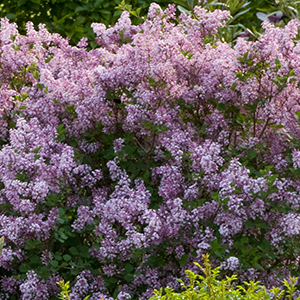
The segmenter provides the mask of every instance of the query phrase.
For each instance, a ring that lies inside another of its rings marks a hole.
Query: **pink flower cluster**
[[[5,244],[0,262],[0,298],[48,299],[59,292],[56,282],[72,274],[71,299],[82,299],[89,294],[94,299],[116,297],[127,300],[131,297],[149,298],[155,288],[168,285],[179,290],[178,277],[184,278],[184,269],[193,268],[193,261],[201,261],[202,254],[211,251],[213,264],[221,264],[224,272],[238,271],[245,277],[254,276],[268,284],[275,283],[279,274],[299,271],[296,263],[300,229],[299,177],[300,157],[300,124],[298,118],[300,107],[300,43],[295,41],[299,23],[293,20],[283,29],[264,22],[265,33],[255,43],[239,39],[234,46],[222,42],[217,36],[217,29],[225,24],[228,14],[219,10],[209,13],[199,7],[195,8],[193,17],[182,14],[176,19],[174,5],[164,11],[156,4],[151,4],[146,22],[136,26],[132,25],[128,13],[124,12],[115,26],[106,29],[103,24],[93,24],[99,47],[90,51],[85,50],[85,39],[75,48],[57,34],[50,34],[41,24],[37,32],[31,23],[27,23],[27,36],[20,35],[15,25],[1,19],[0,37],[0,236],[4,236]],[[80,243],[90,251],[82,255]]]

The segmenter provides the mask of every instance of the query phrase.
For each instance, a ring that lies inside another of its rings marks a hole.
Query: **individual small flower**
[[[124,140],[121,138],[116,139],[113,143],[114,145],[114,152],[116,153],[121,151],[124,146]]]
[[[176,258],[180,259],[185,253],[184,249],[182,245],[178,245],[180,246],[176,246],[175,250],[176,256]]]
[[[228,270],[232,271],[236,270],[239,266],[239,259],[236,257],[231,256],[231,257],[228,258],[225,262],[221,263],[221,268],[225,270]]]
[[[77,276],[77,280],[73,287],[71,288],[71,292],[69,296],[71,298],[69,299],[79,300],[83,299],[86,295],[88,292],[89,286],[88,282],[86,278],[80,274],[80,275]]]
[[[202,242],[198,244],[198,248],[201,249],[207,250],[211,248],[211,245],[205,242]]]
[[[71,226],[73,227],[73,231],[75,230],[80,231],[84,229],[86,225],[92,223],[93,221],[89,207],[81,205],[77,210],[78,217]]]
[[[47,266],[48,266],[50,262],[53,258],[53,257],[50,251],[46,250],[43,250],[41,257],[42,263],[43,264]]]
[[[121,169],[118,165],[117,163],[118,163],[117,157],[115,160],[111,160],[107,162],[107,166],[109,169],[109,171],[111,175],[112,180],[114,180],[114,181],[121,177],[123,174],[122,170]]]
[[[159,5],[155,3],[151,3],[148,11],[148,18],[150,19],[154,19],[155,17],[160,15],[161,13],[162,15],[162,10],[160,6]]]
[[[82,48],[86,48],[88,45],[87,41],[89,40],[85,37],[81,38],[81,39],[77,45],[77,47]]]
[[[300,151],[295,149],[294,149],[292,153],[292,157],[293,165],[294,169],[300,168]]]
[[[243,275],[244,278],[245,276],[245,282],[246,280],[248,281],[253,280],[251,281],[256,281],[259,275],[259,272],[253,268],[248,268],[250,269],[247,269]]]
[[[46,282],[48,291],[50,296],[57,296],[59,294],[60,290],[60,288],[57,282],[60,282],[62,279],[61,275],[56,274],[52,274],[47,280]]]
[[[223,163],[224,159],[220,156],[221,149],[220,145],[210,140],[206,140],[202,145],[192,145],[191,147],[193,152],[191,156],[191,157],[193,161],[192,167],[196,172],[203,171],[209,174],[216,172]]]
[[[130,294],[129,294],[125,292],[121,291],[121,293],[120,291],[117,297],[117,300],[126,300],[131,299],[131,298]]]
[[[112,264],[108,265],[107,265],[102,268],[104,273],[105,273],[106,276],[111,277],[115,275],[116,273],[116,266]]]
[[[297,214],[293,212],[291,212],[286,215],[287,216],[282,217],[281,224],[283,231],[287,236],[298,235],[300,232],[300,215]]]

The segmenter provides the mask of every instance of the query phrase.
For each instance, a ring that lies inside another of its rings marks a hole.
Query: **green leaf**
[[[94,2],[94,6],[95,8],[100,6],[101,3],[103,3],[103,0],[97,0]]]
[[[237,85],[237,83],[235,82],[232,84],[230,89],[233,91],[234,91]]]
[[[249,238],[248,237],[244,237],[240,240],[241,244],[245,244],[249,243]]]
[[[37,83],[36,86],[37,89],[43,90],[45,86],[44,85],[44,84]]]
[[[186,254],[184,254],[179,261],[180,265],[185,265],[188,258],[188,255]]]
[[[114,277],[111,277],[107,279],[108,282],[112,284],[116,284],[118,281],[118,279]]]
[[[63,135],[65,132],[64,123],[63,125],[62,123],[58,125],[57,130],[58,135]]]
[[[237,72],[236,76],[240,81],[244,82],[245,81],[245,77],[247,77],[241,72]],[[239,58],[238,59],[239,61]]]
[[[225,111],[226,109],[226,107],[224,103],[218,103],[216,107],[219,111]]]
[[[26,243],[25,249],[29,249],[28,250],[36,248],[36,246],[40,245],[42,242],[37,240],[27,240]]]
[[[254,263],[253,267],[254,265],[254,269],[255,268],[259,270],[263,270],[263,267],[258,263]]]
[[[129,273],[130,274],[126,274],[124,277],[124,278],[129,284],[133,279],[133,274]]]
[[[62,256],[59,254],[55,254],[54,257],[57,261],[61,261],[62,260]]]
[[[125,33],[125,29],[122,30],[118,33],[121,39],[123,39],[124,33]]]
[[[17,173],[15,176],[15,178],[23,182],[29,182],[30,180],[30,178],[25,174],[27,173]]]
[[[17,45],[13,44],[11,45],[13,49],[17,51],[18,50],[20,49],[20,46],[15,46]]]
[[[59,231],[59,235],[62,240],[67,240],[68,238],[68,237],[63,231],[63,229],[60,229]]]
[[[219,250],[215,250],[217,251],[214,251],[214,253],[217,257],[222,258],[223,257],[220,251]]]
[[[270,194],[273,193],[277,192],[279,190],[278,187],[273,185],[273,186],[270,187],[267,192]]]
[[[296,111],[295,113],[295,117],[299,120],[300,120],[300,111]]]
[[[40,146],[38,147],[31,152],[35,153],[38,153],[39,151],[42,147],[43,146]]]
[[[281,64],[279,60],[276,58],[274,62],[275,62],[276,67],[276,71],[277,71],[281,68]]]
[[[135,268],[131,265],[132,264],[126,263],[125,267],[125,271],[128,273],[132,272],[134,269]]]
[[[4,245],[4,237],[3,235],[0,239],[0,254],[1,256],[2,252]]]
[[[247,9],[242,11],[234,15],[235,16],[231,19],[230,20],[228,23],[229,24],[233,23],[236,19],[245,14],[249,12],[251,8],[249,8]]]
[[[251,160],[252,159],[256,157],[257,155],[257,154],[253,149],[249,149],[247,152],[247,158]]]
[[[202,124],[200,131],[202,134],[206,134],[206,130],[209,126],[205,124],[203,126]]]
[[[18,0],[18,5],[19,7],[23,5],[28,1],[26,0]]]
[[[89,248],[90,249],[87,245],[81,245],[80,248],[80,256],[86,258],[90,258],[91,256],[89,252]]]
[[[75,13],[82,11],[86,11],[87,9],[83,7],[78,6],[75,10]]]
[[[11,13],[7,14],[6,17],[10,20],[15,18],[17,16],[15,14]]]
[[[27,263],[22,263],[19,268],[19,271],[22,273],[27,273],[28,270],[30,270],[30,265]]]
[[[12,121],[9,122],[9,126],[12,130],[12,128],[15,128],[16,124]]]
[[[58,211],[59,217],[63,217],[65,214],[65,210],[62,208],[58,208]]]
[[[49,55],[50,56],[45,59],[45,63],[49,63],[50,61],[54,56],[54,54],[52,53]]]
[[[212,192],[211,195],[212,199],[218,201],[220,200],[220,197],[218,192]]]
[[[70,253],[74,256],[79,254],[79,253],[76,247],[71,247],[68,249]]]
[[[82,16],[80,16],[76,18],[76,23],[79,24],[83,24],[86,20],[86,18]]]
[[[63,259],[67,262],[71,260],[72,257],[70,255],[66,254],[64,256],[63,254]]]
[[[74,32],[79,33],[83,33],[83,31],[84,31],[82,27],[76,27],[74,30]]]
[[[182,6],[181,5],[177,5],[178,10],[183,13],[189,16],[191,13],[190,11],[186,9]]]
[[[37,255],[33,255],[35,256],[31,256],[30,259],[30,263],[33,264],[40,264],[41,262],[41,260],[39,256]]]
[[[53,259],[50,263],[52,266],[56,268],[58,265],[58,261],[54,260]]]
[[[262,229],[266,229],[269,227],[265,224],[267,223],[262,222],[258,222],[257,224],[256,222],[256,227]]]

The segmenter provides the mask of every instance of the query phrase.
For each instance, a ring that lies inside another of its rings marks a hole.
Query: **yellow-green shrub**
[[[263,286],[259,285],[259,282],[249,281],[251,282],[244,282],[243,285],[235,285],[234,281],[238,279],[236,274],[219,281],[217,278],[220,272],[220,267],[213,269],[212,268],[209,262],[209,255],[203,255],[204,261],[204,267],[197,263],[195,263],[202,271],[203,275],[199,275],[189,270],[186,271],[187,276],[189,277],[190,283],[186,286],[183,281],[179,280],[184,290],[183,292],[176,292],[172,289],[167,287],[159,290],[155,290],[154,295],[150,300],[154,300],[158,299],[163,300],[190,300],[195,299],[218,300],[249,300],[261,300],[268,299],[272,300],[287,299],[294,299],[295,285],[297,281],[297,278],[290,278],[290,282],[284,280],[285,289],[274,287],[269,291]]]

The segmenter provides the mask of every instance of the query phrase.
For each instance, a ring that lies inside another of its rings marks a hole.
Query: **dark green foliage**
[[[123,11],[114,9],[121,3],[121,0],[111,0],[107,1],[103,0],[3,0],[0,6],[0,18],[6,17],[12,21],[17,23],[19,28],[20,33],[24,34],[26,22],[31,21],[37,26],[40,23],[46,24],[47,29],[51,32],[56,32],[65,37],[70,37],[71,44],[77,44],[82,37],[88,37],[91,47],[95,47],[94,36],[91,26],[92,22],[103,23],[108,26],[114,24]],[[130,0],[130,4],[134,8],[141,8],[141,15],[145,14],[149,6],[152,1],[146,0]],[[156,2],[165,7],[170,2],[165,0],[157,0]],[[136,17],[133,22],[137,23],[141,21]]]
[[[218,9],[230,11],[232,18],[227,23],[227,27],[220,30],[220,37],[223,41],[230,42],[234,41],[237,37],[242,36],[255,41],[263,31],[262,26],[262,22],[267,19],[279,26],[283,26],[292,19],[299,18],[299,13],[300,5],[299,1],[285,0],[258,0],[254,1],[240,0],[206,0],[208,1],[200,0],[201,1],[193,0],[174,0],[180,11],[189,14],[198,3],[204,7],[209,11],[212,11]],[[277,14],[281,16],[280,18],[276,19]]]
[[[131,0],[121,3],[121,0],[112,0],[108,1],[102,0],[3,0],[0,6],[0,18],[6,17],[12,21],[17,23],[19,28],[20,33],[24,34],[25,30],[26,22],[31,21],[37,26],[41,23],[46,24],[47,29],[51,32],[56,32],[65,37],[69,36],[71,44],[76,45],[82,37],[87,37],[90,47],[94,48],[97,44],[94,40],[95,36],[91,27],[92,22],[103,23],[107,26],[113,25],[124,9],[130,11],[133,23],[137,24],[143,21],[142,17],[146,15],[149,6],[151,2],[156,2],[164,8],[171,3],[175,3],[180,12],[188,13],[192,11],[193,7],[198,4],[198,0],[157,0],[153,1],[149,0]],[[278,22],[279,26],[285,24],[290,20],[298,17],[299,4],[295,1],[286,0],[274,1],[265,0],[249,1],[229,0],[215,1],[199,1],[207,10],[212,11],[216,9],[229,10],[233,17],[227,22],[228,27],[222,30],[222,38],[227,42],[234,41],[239,35],[245,35],[252,39],[256,39],[262,31],[261,23],[263,21],[257,17],[257,13],[262,13],[269,16],[278,12],[282,12],[283,16]]]

